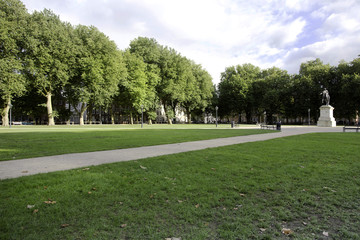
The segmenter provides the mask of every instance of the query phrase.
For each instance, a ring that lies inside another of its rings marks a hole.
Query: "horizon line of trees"
[[[80,124],[84,124],[84,112],[91,121],[94,112],[104,112],[111,118],[110,122],[115,123],[115,116],[126,115],[130,123],[143,112],[149,123],[156,119],[159,107],[163,106],[169,125],[175,116],[176,109],[181,108],[186,112],[189,124],[193,116],[200,117],[205,113],[214,115],[216,106],[222,119],[241,119],[240,115],[246,115],[246,123],[252,123],[266,112],[267,118],[271,123],[275,115],[279,120],[296,119],[306,119],[310,110],[312,119],[316,121],[321,103],[320,93],[324,87],[329,90],[331,98],[330,104],[335,107],[334,117],[350,120],[357,117],[360,106],[360,57],[350,62],[341,61],[336,67],[325,64],[319,59],[302,63],[298,74],[289,75],[287,71],[276,67],[262,69],[249,63],[227,67],[221,75],[220,82],[217,86],[213,85],[211,76],[203,67],[172,49],[161,45],[153,38],[139,37],[131,41],[127,49],[119,50],[114,42],[94,26],[74,25],[61,21],[51,10],[35,11],[30,15],[21,0],[0,0],[0,108],[3,126],[9,126],[8,114],[11,106],[15,105],[15,116],[29,116],[35,120],[45,117],[47,124],[54,125],[56,120],[60,122],[69,122],[72,114],[71,107],[75,110],[80,119]]]
[[[18,0],[0,0],[0,7],[0,75],[0,85],[2,126],[9,126],[9,121],[8,117],[11,106],[16,104],[17,114],[21,115],[30,116],[34,119],[46,111],[48,125],[55,125],[55,119],[65,122],[69,120],[71,115],[70,106],[80,115],[80,125],[84,124],[84,112],[88,113],[88,119],[92,119],[93,109],[102,109],[111,115],[113,124],[115,114],[120,108],[123,114],[130,115],[130,122],[143,111],[150,122],[156,118],[156,111],[160,105],[164,107],[168,123],[171,124],[176,108],[180,107],[185,109],[188,119],[197,112],[203,112],[209,104],[213,95],[214,88],[210,74],[200,65],[188,59],[173,49],[161,45],[154,39],[139,37],[131,42],[129,48],[120,51],[114,42],[94,26],[72,25],[63,21],[50,10],[36,11],[29,15],[23,3]]]
[[[358,121],[358,113],[360,109],[360,59],[359,57],[349,62],[342,61],[336,66],[332,66],[325,64],[319,59],[305,62],[301,64],[299,74],[290,75],[286,71],[276,67],[263,70],[251,64],[246,64],[227,67],[221,75],[221,80],[217,88],[219,112],[220,116],[224,118],[233,118],[242,114],[246,114],[246,122],[251,123],[254,116],[258,119],[266,112],[266,118],[271,123],[282,120],[297,119],[308,120],[308,115],[311,111],[311,117],[315,123],[319,115],[319,108],[322,104],[320,94],[324,88],[328,89],[331,97],[330,104],[335,108],[334,113],[334,117],[349,123],[353,120]]]

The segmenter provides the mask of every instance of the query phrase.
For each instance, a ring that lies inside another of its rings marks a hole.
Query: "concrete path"
[[[256,141],[262,141],[276,138],[315,132],[341,132],[343,128],[337,127],[333,128],[305,127],[283,127],[281,132],[277,132],[271,133],[243,136],[216,139],[181,143],[170,144],[124,149],[82,153],[68,154],[44,157],[17,160],[5,161],[0,162],[0,179],[14,178],[24,176],[57,171],[66,170],[102,164],[134,160],[158,156],[179,153],[217,147]]]

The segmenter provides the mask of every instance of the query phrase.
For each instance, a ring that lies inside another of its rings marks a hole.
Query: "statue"
[[[325,87],[320,94],[321,96],[322,94],[322,104],[326,103],[320,107],[320,116],[318,121],[317,124],[318,127],[336,127],[336,121],[334,117],[333,116],[333,112],[334,108],[333,107],[329,105],[330,100],[330,96],[328,91]]]
[[[319,95],[322,95],[322,103],[326,102],[324,103],[327,105],[329,105],[330,101],[330,96],[328,91],[325,87],[321,94]]]

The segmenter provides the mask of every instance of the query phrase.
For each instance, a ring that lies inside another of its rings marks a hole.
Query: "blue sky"
[[[246,63],[251,63],[262,68],[268,68],[274,66],[284,69],[291,73],[297,73],[302,62],[319,58],[325,63],[336,65],[342,60],[350,61],[360,55],[360,0],[202,0],[22,0],[29,12],[46,8],[53,10],[62,20],[74,24],[93,25],[103,32],[118,45],[119,49],[126,49],[131,41],[139,36],[154,38],[162,45],[172,47],[183,55],[202,65],[212,76],[214,84],[220,82],[220,74],[229,66]]]

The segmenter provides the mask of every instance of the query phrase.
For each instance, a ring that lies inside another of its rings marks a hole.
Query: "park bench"
[[[344,126],[343,128],[343,132],[345,132],[347,130],[356,130],[356,132],[359,132],[360,126]]]
[[[277,129],[276,125],[266,125],[262,124],[260,125],[261,129],[269,129],[276,130]]]

